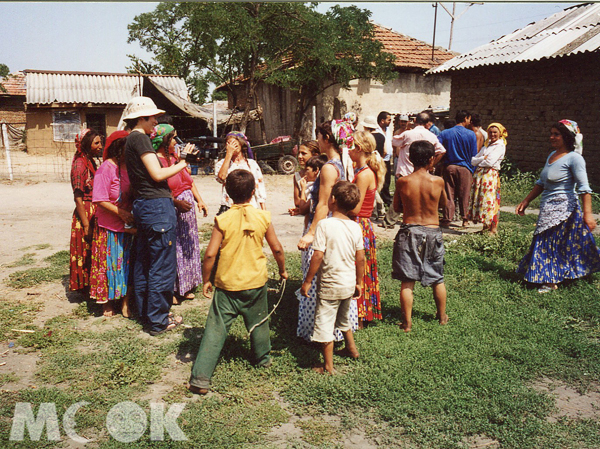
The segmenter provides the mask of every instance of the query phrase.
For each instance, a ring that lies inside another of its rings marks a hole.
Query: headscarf
[[[495,122],[490,124],[487,128],[488,136],[489,134],[489,129],[492,127],[496,127],[499,131],[500,135],[499,139],[500,139],[504,142],[505,146],[507,143],[506,136],[507,138],[508,134],[505,128],[502,124]],[[488,147],[489,141],[489,137],[485,140],[484,145]]]
[[[353,124],[357,121],[357,117],[356,113],[352,112],[349,112],[344,115],[344,120],[345,120]]]
[[[75,140],[76,152],[73,159],[73,162],[79,157],[83,158],[86,167],[93,176],[96,171],[96,164],[93,159],[92,155],[87,154],[83,149],[81,145],[82,139],[87,133],[91,131],[88,127],[84,129],[83,128],[77,136],[76,134]]]
[[[233,132],[229,132],[226,136],[226,141],[229,137],[233,137],[240,138],[246,143],[248,150],[248,156],[250,159],[254,159],[254,156],[249,142],[245,134],[241,132],[237,131],[231,131]]]
[[[158,150],[162,144],[164,139],[167,135],[175,130],[174,127],[168,124],[160,124],[155,126],[153,131],[150,136],[153,148],[156,150]]]
[[[575,121],[564,119],[558,122],[565,125],[569,132],[573,134],[575,138],[574,151],[579,154],[582,154],[583,148],[583,142],[582,144],[583,137],[581,133],[577,123]]]
[[[340,120],[332,120],[331,124],[332,132],[337,144],[341,148],[345,148],[352,149],[354,146],[354,137],[353,139],[354,128],[352,122],[345,118]]]
[[[114,132],[106,139],[103,154],[103,161],[106,161],[108,157],[108,150],[111,144],[116,140],[125,137],[129,136],[129,132],[124,130],[119,130],[121,131],[116,131]]]

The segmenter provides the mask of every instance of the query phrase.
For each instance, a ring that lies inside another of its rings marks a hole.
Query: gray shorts
[[[424,287],[435,285],[444,281],[443,270],[445,252],[441,228],[431,228],[423,226],[402,224],[395,238],[393,251],[392,270],[392,278],[403,281],[420,281]]]

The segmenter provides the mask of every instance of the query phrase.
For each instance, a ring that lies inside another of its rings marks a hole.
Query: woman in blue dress
[[[516,213],[522,215],[531,201],[541,194],[540,211],[532,243],[528,252],[517,267],[517,272],[524,275],[524,279],[528,282],[539,285],[538,293],[546,293],[558,288],[558,284],[567,279],[577,279],[600,270],[600,252],[592,235],[596,222],[592,214],[591,199],[591,191],[587,177],[585,161],[581,154],[582,148],[582,137],[576,122],[568,120],[562,120],[551,127],[550,142],[553,150],[550,154],[535,186],[523,201],[516,207]]]

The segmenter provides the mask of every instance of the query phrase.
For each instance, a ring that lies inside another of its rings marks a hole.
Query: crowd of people
[[[126,108],[127,131],[116,131],[107,138],[102,152],[102,138],[93,130],[85,129],[77,136],[71,176],[75,205],[71,230],[70,289],[82,291],[103,307],[104,316],[111,317],[120,309],[124,316],[136,316],[152,336],[176,329],[184,320],[170,311],[172,305],[193,297],[198,286],[212,301],[197,359],[193,366],[189,389],[205,395],[232,321],[241,314],[250,334],[254,362],[259,366],[271,365],[266,282],[266,257],[262,249],[265,238],[273,253],[282,279],[287,279],[284,254],[266,207],[266,192],[261,169],[252,156],[251,144],[243,133],[233,131],[226,136],[225,156],[215,164],[216,180],[223,185],[221,200],[205,255],[201,262],[196,210],[207,217],[208,209],[188,170],[185,155],[193,152],[193,145],[177,146],[174,126],[156,120],[164,113],[148,97],[135,97]],[[334,341],[346,341],[341,356],[360,357],[352,334],[382,316],[377,244],[373,221],[381,218],[380,227],[393,227],[401,217],[402,221],[393,246],[392,277],[401,281],[401,328],[408,333],[412,328],[412,292],[416,282],[432,287],[439,323],[447,324],[443,229],[455,221],[456,203],[462,227],[481,222],[484,231],[494,235],[498,229],[501,163],[505,155],[508,132],[501,123],[490,123],[484,131],[479,116],[462,110],[439,131],[433,113],[424,111],[412,117],[398,113],[392,122],[392,114],[385,111],[359,121],[355,113],[316,126],[316,140],[300,143],[297,154],[301,169],[293,178],[294,205],[289,214],[305,216],[302,236],[297,246],[302,252],[302,286],[296,293],[298,301],[297,337],[320,345],[324,362],[316,371],[332,373]],[[515,210],[522,215],[534,197],[543,196],[532,245],[516,270],[542,294],[553,290],[566,279],[575,279],[600,270],[600,253],[591,234],[596,225],[591,210],[591,194],[582,153],[582,137],[576,122],[561,119],[550,130],[551,151],[537,184]],[[102,153],[103,162],[98,168],[94,159]],[[389,192],[394,173],[395,192]]]

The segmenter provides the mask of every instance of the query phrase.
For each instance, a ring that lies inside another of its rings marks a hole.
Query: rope
[[[273,308],[273,310],[263,319],[258,323],[257,323],[249,329],[248,333],[248,337],[250,337],[255,328],[261,325],[266,322],[275,311],[279,305],[283,297],[284,292],[285,292],[286,281],[287,280],[282,278],[278,290],[279,296],[280,294],[279,299],[278,301]]]

